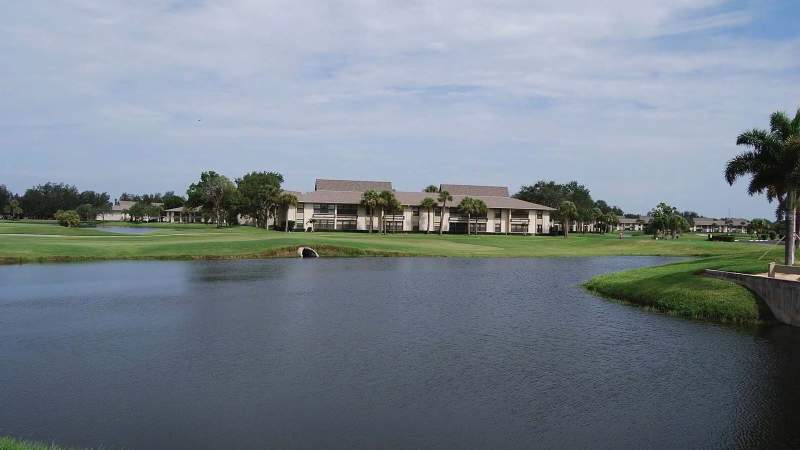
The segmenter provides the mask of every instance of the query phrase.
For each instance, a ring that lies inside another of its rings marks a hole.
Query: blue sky
[[[734,144],[737,133],[753,127],[766,127],[768,115],[775,110],[795,111],[800,104],[800,23],[793,1],[660,0],[468,1],[419,2],[415,1],[283,2],[253,0],[201,1],[32,0],[6,3],[0,22],[0,182],[16,192],[51,179],[111,193],[183,190],[204,170],[214,169],[234,178],[252,170],[278,170],[286,176],[288,189],[311,190],[316,177],[392,180],[397,189],[416,190],[440,182],[508,185],[513,190],[541,179],[578,180],[591,188],[593,194],[632,212],[645,212],[661,200],[711,216],[771,216],[775,208],[762,198],[746,196],[743,182],[729,188],[722,177],[723,164],[739,150]]]

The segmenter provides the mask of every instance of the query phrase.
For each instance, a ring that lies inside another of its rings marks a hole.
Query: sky
[[[795,0],[724,0],[396,1],[144,0],[5,0],[0,23],[0,182],[16,192],[51,180],[118,195],[122,192],[181,192],[205,170],[215,170],[233,179],[253,170],[274,170],[284,174],[287,189],[312,191],[315,178],[390,180],[397,190],[416,190],[438,183],[505,185],[514,190],[538,180],[577,181],[590,187],[593,196],[634,213],[644,213],[662,201],[709,216],[772,217],[775,209],[762,197],[748,197],[744,181],[729,187],[722,177],[725,162],[737,153],[736,136],[747,129],[767,127],[769,114],[776,110],[795,111],[800,105],[800,25]]]

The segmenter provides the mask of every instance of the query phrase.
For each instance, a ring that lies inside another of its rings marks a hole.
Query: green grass
[[[754,323],[766,317],[754,296],[748,291],[731,283],[699,276],[704,268],[713,268],[753,272],[764,272],[769,261],[782,259],[782,248],[743,242],[708,242],[705,234],[687,234],[676,240],[654,240],[647,236],[630,236],[620,241],[617,235],[572,234],[568,239],[547,236],[459,235],[394,234],[385,236],[362,233],[288,233],[262,230],[244,226],[220,229],[202,224],[143,224],[158,229],[154,233],[143,235],[112,234],[93,228],[68,229],[49,223],[0,222],[0,263],[126,259],[213,259],[294,256],[297,246],[312,246],[324,256],[422,256],[463,257],[561,257],[584,256],[679,256],[700,258],[686,262],[598,276],[589,281],[585,287],[600,295],[642,305],[648,308],[684,317],[722,322]],[[767,251],[766,257],[759,259]]]
[[[52,444],[48,444],[36,442],[16,440],[9,437],[0,437],[0,450],[67,450],[69,449]]]

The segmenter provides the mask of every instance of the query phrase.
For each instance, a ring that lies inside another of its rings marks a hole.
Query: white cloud
[[[91,187],[115,191],[182,189],[200,170],[211,167],[234,172],[280,166],[294,188],[310,188],[310,173],[394,179],[399,185],[420,187],[439,180],[488,182],[507,180],[513,187],[542,178],[579,179],[607,199],[639,212],[667,197],[681,206],[721,216],[734,202],[752,214],[769,214],[772,207],[742,198],[740,190],[725,187],[719,173],[725,160],[736,151],[732,144],[738,131],[764,123],[770,111],[794,106],[800,41],[739,36],[739,31],[757,17],[722,0],[510,1],[448,1],[273,2],[256,0],[145,2],[75,0],[67,2],[15,2],[0,20],[0,54],[5,62],[0,79],[0,125],[79,123],[78,130],[16,129],[0,137],[0,145],[13,156],[25,152],[49,178],[67,169],[65,179],[82,185],[109,181],[65,156],[76,145],[115,164],[117,184]],[[166,168],[142,174],[136,153],[157,152]],[[17,189],[45,180],[3,172],[3,181]],[[430,165],[438,170],[405,170],[413,164]],[[486,174],[482,166],[505,172]]]

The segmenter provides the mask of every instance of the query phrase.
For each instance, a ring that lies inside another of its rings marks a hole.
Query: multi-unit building
[[[695,232],[712,233],[747,233],[749,225],[749,221],[741,218],[733,218],[717,219],[702,217],[693,218],[693,225],[690,229]]]
[[[392,191],[402,206],[402,211],[385,216],[387,232],[426,231],[439,232],[440,226],[445,233],[467,233],[467,217],[459,213],[458,205],[463,198],[470,197],[483,201],[487,207],[487,213],[480,217],[472,217],[469,231],[480,233],[548,234],[550,230],[550,215],[553,208],[528,202],[511,197],[507,187],[493,186],[442,184],[439,189],[448,191],[453,198],[444,209],[440,205],[429,212],[418,206],[427,196],[437,200],[438,193],[393,191],[392,182],[316,179],[314,192],[296,193],[299,203],[288,211],[289,221],[294,221],[294,230],[329,231],[337,230],[348,231],[365,231],[370,228],[369,223],[373,219],[373,228],[378,229],[378,216],[371,218],[369,212],[360,204],[365,190]],[[284,213],[279,213],[278,224],[285,219]]]
[[[616,231],[644,231],[647,225],[652,221],[652,217],[648,216],[639,216],[634,218],[622,216],[618,216],[618,223],[616,226]]]

